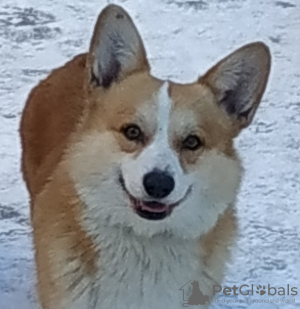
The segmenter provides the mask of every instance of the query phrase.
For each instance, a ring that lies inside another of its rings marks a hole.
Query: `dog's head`
[[[240,184],[242,169],[233,145],[233,141],[240,131],[251,123],[266,86],[270,65],[270,55],[267,47],[262,43],[254,43],[243,47],[222,60],[194,83],[185,85],[157,79],[151,76],[142,40],[128,14],[118,6],[110,5],[99,15],[87,60],[86,73],[86,93],[87,115],[82,126],[80,140],[72,147],[70,170],[77,191],[85,206],[83,213],[86,222],[91,230],[95,231],[102,226],[113,226],[133,231],[138,234],[149,236],[165,233],[185,238],[201,236],[214,226],[218,218],[235,199]]]

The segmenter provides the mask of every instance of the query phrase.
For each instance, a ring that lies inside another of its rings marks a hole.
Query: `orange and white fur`
[[[178,289],[189,280],[198,280],[202,293],[212,296],[213,285],[221,283],[230,253],[230,247],[236,236],[235,202],[242,176],[242,166],[233,144],[235,137],[250,124],[264,92],[270,69],[270,53],[266,46],[259,42],[244,46],[222,60],[192,84],[179,84],[166,80],[160,80],[152,76],[141,37],[128,14],[120,6],[108,5],[99,16],[88,53],[79,55],[62,67],[55,70],[31,92],[22,116],[21,135],[23,149],[22,170],[30,194],[39,298],[43,309],[173,309],[182,307],[182,294]]]

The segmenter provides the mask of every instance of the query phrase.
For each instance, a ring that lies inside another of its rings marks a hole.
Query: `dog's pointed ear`
[[[227,113],[237,128],[238,132],[243,128],[247,127],[251,123],[266,87],[267,81],[269,76],[271,59],[269,48],[263,43],[257,42],[245,46],[234,52],[222,60],[207,72],[204,76],[200,78],[199,82],[208,85],[212,90],[216,96],[218,104],[225,109]]]
[[[106,88],[109,88],[112,83],[117,82],[128,75],[136,71],[149,70],[149,65],[146,56],[145,49],[138,31],[131,18],[125,10],[119,6],[115,5],[108,5],[99,15],[94,31],[87,60],[87,66],[89,77],[89,83]]]

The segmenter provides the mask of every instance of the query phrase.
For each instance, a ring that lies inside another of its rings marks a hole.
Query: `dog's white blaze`
[[[165,82],[160,89],[156,96],[155,101],[157,101],[157,126],[156,133],[154,137],[153,141],[142,153],[139,159],[141,163],[145,164],[149,167],[150,171],[154,169],[158,169],[163,171],[171,169],[175,169],[178,160],[175,155],[170,146],[169,141],[168,132],[172,103],[168,94],[168,89],[169,85],[168,82]]]
[[[166,150],[169,150],[170,148],[168,136],[168,130],[169,126],[172,103],[168,93],[169,83],[165,82],[162,87],[161,87],[157,97],[158,105],[158,113],[157,117],[158,121],[157,126],[157,131],[155,136],[153,145],[158,146],[156,147],[161,147]]]
[[[143,187],[143,179],[144,175],[156,169],[169,172],[174,177],[175,183],[175,188],[169,196],[162,200],[165,203],[170,204],[175,203],[182,199],[188,190],[189,184],[188,178],[184,174],[177,155],[171,147],[169,140],[169,131],[172,106],[172,102],[168,93],[169,83],[165,82],[161,87],[156,95],[155,94],[154,100],[157,107],[157,115],[156,132],[151,144],[143,150],[141,154],[136,158],[126,158],[123,163],[122,170],[126,186],[130,193],[136,198],[145,200],[149,199]]]

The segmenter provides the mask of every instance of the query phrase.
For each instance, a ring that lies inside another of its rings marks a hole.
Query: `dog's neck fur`
[[[74,290],[78,299],[74,308],[88,308],[93,309],[108,308],[121,309],[125,308],[136,309],[140,308],[147,309],[157,308],[161,309],[182,308],[182,292],[178,289],[191,280],[201,280],[200,287],[203,293],[210,295],[213,285],[217,283],[211,277],[204,265],[202,257],[204,254],[197,240],[181,240],[165,235],[149,238],[137,236],[129,232],[110,227],[106,227],[101,230],[97,239],[100,258],[97,267],[97,272],[80,284],[89,286],[78,298],[78,290]]]

